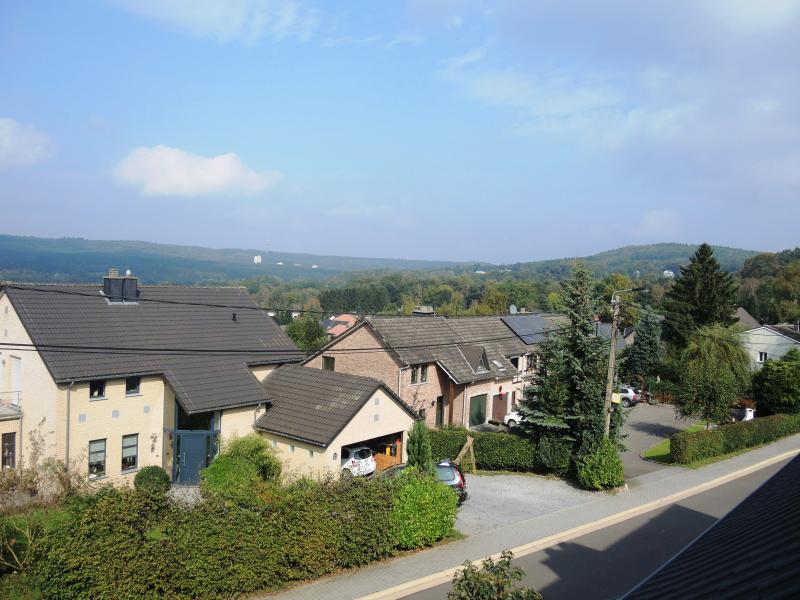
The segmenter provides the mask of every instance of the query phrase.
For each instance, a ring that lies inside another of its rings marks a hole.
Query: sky
[[[316,2],[301,0],[95,0],[66,2],[0,0],[0,234],[117,239],[356,256],[513,262],[589,254],[626,245],[665,242],[709,243],[772,251],[800,245],[800,0],[608,0],[604,2],[557,0],[398,0],[394,2]]]

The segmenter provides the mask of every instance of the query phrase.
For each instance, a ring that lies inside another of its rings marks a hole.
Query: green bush
[[[716,429],[692,432],[684,431],[671,436],[670,448],[673,461],[682,465],[771,442],[780,438],[800,432],[800,415],[775,415],[722,426]]]
[[[468,561],[464,563],[463,568],[454,575],[452,582],[452,589],[447,596],[447,600],[542,600],[542,595],[530,588],[517,588],[514,582],[523,579],[524,572],[520,567],[512,565],[513,553],[507,549],[501,553],[501,557],[496,563],[490,556],[483,561],[481,569]]]
[[[455,492],[447,486],[430,477],[422,475],[412,469],[408,469],[393,482],[395,487],[394,504],[391,517],[393,537],[397,546],[402,549],[411,549],[429,546],[443,538],[452,530],[455,520],[458,500]]]
[[[753,393],[756,405],[760,413],[774,414],[781,413],[800,413],[800,350],[792,348],[780,360],[769,360],[763,366],[753,377]]]
[[[137,473],[134,479],[134,486],[136,490],[144,492],[159,494],[165,494],[171,489],[171,481],[169,476],[165,470],[159,466],[146,466]]]
[[[277,481],[281,473],[281,462],[270,447],[266,439],[256,434],[250,434],[243,437],[237,437],[230,440],[221,454],[241,458],[253,464],[256,468],[261,479],[265,481]]]
[[[264,485],[270,501],[255,503],[231,502],[222,494],[214,493],[191,508],[169,503],[164,511],[153,512],[152,496],[125,489],[106,488],[68,504],[71,516],[44,534],[30,572],[34,582],[41,586],[43,596],[70,599],[197,598],[226,598],[282,586],[291,581],[312,578],[389,556],[399,548],[415,548],[433,543],[451,531],[456,513],[456,495],[447,487],[430,478],[409,475],[395,480],[333,479],[320,482],[301,480],[289,486]],[[224,461],[237,461],[254,468],[239,457],[227,457]]]
[[[571,454],[572,446],[570,442],[556,435],[542,435],[539,440],[537,446],[538,459],[546,471],[552,472],[559,476],[565,476],[570,469],[572,458]]]
[[[260,476],[258,469],[252,462],[240,457],[221,454],[214,459],[211,465],[200,472],[200,493],[205,498],[217,496],[238,502],[255,502],[258,494],[263,487],[263,481]]]
[[[474,450],[477,463],[477,468],[487,470],[505,470],[531,472],[541,470],[541,464],[537,458],[536,445],[531,439],[523,434],[500,432],[468,432],[474,440]],[[439,462],[447,459],[454,460],[466,442],[467,430],[463,428],[445,428],[437,430],[433,430],[429,433],[434,461]]]
[[[618,487],[624,483],[624,467],[614,441],[604,437],[596,449],[580,454],[576,460],[576,472],[578,483],[586,489],[597,490]]]

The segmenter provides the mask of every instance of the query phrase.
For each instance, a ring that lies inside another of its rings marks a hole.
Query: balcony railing
[[[10,391],[8,392],[0,392],[0,405],[5,406],[9,406],[20,407],[22,400],[22,395],[21,391]]]

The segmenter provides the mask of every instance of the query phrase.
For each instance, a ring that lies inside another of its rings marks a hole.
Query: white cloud
[[[114,169],[114,174],[118,181],[138,188],[142,194],[156,196],[198,196],[222,194],[252,194],[266,190],[276,185],[282,176],[278,171],[263,172],[259,173],[246,167],[234,152],[211,157],[193,154],[180,149],[159,145],[152,147],[142,147],[132,150],[124,160]]]
[[[671,239],[675,236],[680,233],[680,219],[677,213],[670,209],[654,209],[646,212],[633,230],[634,235],[641,238],[664,240]]]
[[[0,170],[15,167],[28,166],[43,161],[52,155],[54,151],[54,145],[46,135],[31,126],[20,123],[14,119],[0,117]]]
[[[133,13],[177,27],[199,37],[212,38],[223,44],[235,40],[252,45],[264,35],[276,41],[293,38],[303,41],[308,39],[317,26],[318,18],[316,10],[297,0],[113,0],[116,4]]]

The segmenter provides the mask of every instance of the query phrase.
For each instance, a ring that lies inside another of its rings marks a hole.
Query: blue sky
[[[96,0],[61,2],[0,0],[0,233],[98,239],[131,239],[222,247],[251,247],[328,254],[511,262],[587,254],[624,245],[668,241],[715,243],[770,251],[798,245],[800,237],[800,0],[702,0],[577,2],[542,0],[496,2],[445,0],[382,2],[307,2],[300,0]]]

